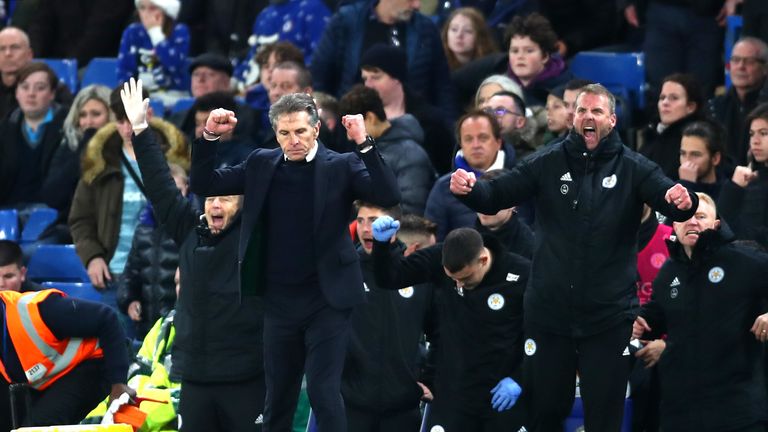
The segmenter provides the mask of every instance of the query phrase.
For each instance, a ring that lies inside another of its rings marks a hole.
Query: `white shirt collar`
[[[310,162],[315,158],[318,148],[319,145],[317,141],[315,141],[314,145],[309,151],[305,159],[306,162]],[[288,160],[287,156],[284,153],[284,161]]]

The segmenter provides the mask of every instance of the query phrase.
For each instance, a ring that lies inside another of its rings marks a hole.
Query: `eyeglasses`
[[[494,115],[498,117],[502,117],[505,115],[509,114],[515,116],[522,116],[522,115],[516,112],[507,109],[503,107],[497,107],[493,108],[489,107],[484,109],[485,112],[489,114]]]
[[[742,63],[748,66],[752,66],[758,63],[763,64],[765,63],[765,60],[755,57],[747,57],[733,56],[729,59],[731,64],[738,64]]]

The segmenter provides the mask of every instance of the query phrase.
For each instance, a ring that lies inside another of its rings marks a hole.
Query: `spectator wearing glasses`
[[[513,159],[517,160],[534,152],[535,148],[524,139],[521,134],[527,123],[527,119],[525,115],[526,109],[525,103],[521,97],[514,93],[502,91],[495,94],[485,101],[482,107],[483,110],[495,116],[501,129],[501,134],[504,144],[514,149]]]
[[[717,96],[709,101],[709,110],[712,117],[722,124],[729,135],[724,142],[727,143],[724,155],[726,159],[725,163],[731,167],[746,164],[749,145],[749,126],[746,121],[747,115],[757,106],[760,95],[760,89],[764,87],[768,73],[768,45],[762,40],[752,37],[743,37],[734,45],[729,62],[732,86],[724,95]]]
[[[461,168],[473,172],[478,177],[493,169],[511,168],[515,165],[514,148],[503,143],[501,128],[494,114],[479,110],[474,110],[461,117],[457,122],[456,132],[459,143],[459,149],[454,158],[454,168]],[[475,227],[476,213],[457,199],[449,190],[450,173],[440,177],[432,188],[426,203],[425,217],[437,223],[437,240],[442,241],[448,233],[454,229],[462,227]]]

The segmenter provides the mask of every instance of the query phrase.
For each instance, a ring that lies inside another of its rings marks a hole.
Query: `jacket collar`
[[[623,144],[620,139],[618,132],[614,129],[605,137],[600,141],[595,149],[591,151],[587,149],[583,136],[578,133],[572,128],[566,137],[563,141],[566,152],[572,157],[578,158],[584,153],[591,153],[592,157],[597,159],[606,158],[611,158],[621,151]]]

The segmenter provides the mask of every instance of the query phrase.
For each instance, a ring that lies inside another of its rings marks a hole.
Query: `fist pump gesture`
[[[665,200],[669,203],[674,205],[678,209],[684,211],[690,209],[693,204],[687,189],[679,183],[676,184],[667,191],[665,195]]]
[[[203,136],[207,139],[215,139],[225,134],[232,132],[237,124],[237,119],[234,112],[222,108],[218,108],[210,112],[203,130]]]
[[[466,195],[471,191],[477,180],[475,174],[472,172],[468,172],[462,169],[457,169],[451,176],[449,190],[455,195]]]

